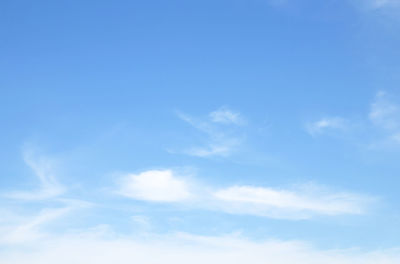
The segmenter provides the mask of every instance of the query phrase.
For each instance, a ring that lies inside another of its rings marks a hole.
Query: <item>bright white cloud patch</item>
[[[184,180],[177,178],[172,170],[151,170],[136,174],[128,174],[121,179],[118,193],[124,196],[140,200],[154,201],[159,202],[176,202],[188,199],[190,196],[188,185]]]
[[[221,108],[217,110],[210,113],[209,115],[212,122],[226,124],[232,124],[239,125],[243,124],[244,121],[243,120],[239,113],[235,112],[232,111],[226,108]]]
[[[314,122],[310,123],[306,125],[306,128],[308,132],[312,135],[314,135],[322,133],[327,131],[338,130],[342,130],[346,129],[347,125],[347,121],[345,119],[338,117],[326,117]]]
[[[315,186],[311,188],[305,188],[295,191],[256,186],[233,186],[218,190],[212,191],[213,186],[203,186],[198,184],[196,188],[196,193],[189,191],[188,182],[181,179],[176,178],[171,170],[155,171],[146,171],[139,174],[130,174],[124,177],[120,184],[120,189],[118,192],[122,195],[131,198],[141,200],[163,202],[181,202],[188,201],[188,198],[196,196],[196,203],[187,203],[187,209],[197,210],[195,209],[217,210],[233,214],[244,214],[261,216],[273,218],[290,219],[303,219],[318,215],[363,214],[374,198],[345,192],[335,193],[324,191]]]

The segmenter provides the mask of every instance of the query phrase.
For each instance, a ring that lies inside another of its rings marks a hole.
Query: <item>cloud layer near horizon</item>
[[[112,263],[125,264],[131,263],[150,264],[166,263],[165,264],[185,263],[202,264],[206,263],[213,264],[228,263],[243,264],[247,263],[262,264],[286,264],[291,263],[314,264],[395,264],[400,263],[400,249],[394,249],[380,250],[365,252],[353,249],[331,250],[319,250],[302,241],[284,241],[270,240],[258,242],[253,242],[237,235],[216,236],[212,237],[206,236],[198,236],[181,233],[172,234],[165,236],[148,234],[141,237],[119,236],[100,228],[82,232],[77,232],[56,237],[50,236],[34,244],[26,245],[22,248],[6,252],[0,252],[0,259],[6,264],[68,264],[72,263],[77,264],[95,263],[100,264]]]

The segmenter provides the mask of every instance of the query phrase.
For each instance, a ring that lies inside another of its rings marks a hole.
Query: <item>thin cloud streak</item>
[[[7,192],[6,197],[15,199],[28,200],[42,200],[51,198],[59,196],[65,192],[65,187],[59,183],[54,175],[54,166],[53,162],[49,159],[43,156],[36,155],[32,149],[25,150],[23,155],[25,164],[29,166],[39,180],[40,186],[39,190],[29,191],[19,191],[8,193]]]
[[[362,214],[366,212],[367,206],[373,199],[369,197],[349,193],[315,192],[315,188],[312,190],[303,189],[298,191],[288,190],[283,190],[263,187],[245,186],[232,186],[218,191],[213,194],[218,201],[221,201],[220,208],[226,212],[240,214],[249,214],[275,218],[306,219],[316,215],[325,215]]]
[[[66,206],[68,207],[53,209],[45,209],[40,211],[36,216],[30,217],[25,216],[23,221],[17,224],[13,223],[9,225],[2,225],[0,231],[1,236],[0,240],[0,244],[17,244],[24,243],[37,240],[43,237],[45,235],[39,230],[42,226],[56,219],[60,218],[70,212],[74,207]]]
[[[356,143],[359,145],[365,146],[369,149],[388,149],[397,147],[400,142],[400,104],[394,96],[384,91],[379,91],[376,94],[372,102],[371,101],[369,112],[364,114],[364,120],[361,121],[348,118],[348,119],[340,117],[326,117],[314,122],[306,123],[306,131],[312,136],[328,134],[326,135],[335,135],[342,131],[355,136],[354,138],[366,140],[366,137],[369,142]]]
[[[315,135],[324,133],[324,132],[341,130],[342,131],[348,128],[348,123],[346,119],[339,117],[325,117],[317,121],[309,123],[306,125],[306,129],[309,134],[313,136]]]
[[[212,122],[225,124],[242,125],[244,122],[244,120],[240,114],[229,109],[225,107],[223,107],[210,113],[209,116]]]

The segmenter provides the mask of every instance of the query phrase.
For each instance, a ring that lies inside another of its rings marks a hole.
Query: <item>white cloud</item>
[[[22,248],[16,248],[11,251],[0,251],[0,262],[8,264],[68,264],[72,263],[77,264],[95,263],[100,264],[112,263],[125,264],[137,263],[144,264],[182,264],[186,263],[199,264],[218,264],[222,263],[243,264],[247,263],[260,264],[288,264],[292,263],[307,264],[400,264],[400,250],[395,248],[391,249],[382,249],[374,251],[364,251],[353,249],[343,249],[321,250],[315,248],[309,244],[301,241],[288,241],[268,240],[255,242],[236,235],[214,236],[198,236],[180,233],[163,236],[149,234],[146,239],[129,236],[123,237],[101,231],[83,232],[54,237],[37,241],[34,245],[30,244]]]
[[[231,213],[246,214],[250,214],[276,218],[287,218],[300,219],[307,218],[318,215],[363,214],[367,206],[373,199],[364,196],[348,193],[331,193],[320,190],[316,187],[308,189],[304,189],[296,191],[261,187],[245,186],[233,186],[215,192],[214,195],[217,200],[223,202],[219,205],[221,209]]]
[[[150,170],[136,174],[130,174],[123,176],[121,180],[120,180],[118,193],[124,196],[140,200],[160,202],[175,202],[187,200],[191,196],[188,184],[182,179],[175,176],[173,170]]]
[[[19,191],[6,194],[7,197],[16,199],[29,200],[38,200],[51,198],[62,194],[65,190],[64,186],[59,183],[54,175],[54,167],[53,161],[46,157],[36,155],[31,149],[26,149],[23,156],[25,162],[32,170],[34,172],[40,183],[40,189],[32,191]]]
[[[240,125],[244,123],[244,121],[240,114],[231,110],[227,108],[223,107],[210,113],[209,116],[212,122],[226,124],[231,124]]]
[[[306,125],[306,128],[309,134],[314,135],[322,133],[327,131],[338,130],[344,130],[348,127],[348,123],[345,119],[338,117],[326,117],[314,122],[310,123]]]
[[[298,190],[287,190],[256,186],[232,186],[222,189],[216,190],[211,186],[196,184],[196,188],[188,188],[194,185],[185,180],[175,177],[172,170],[166,170],[160,171],[153,170],[135,174],[125,175],[120,183],[118,193],[126,197],[140,200],[144,200],[152,202],[186,202],[188,209],[216,210],[234,214],[243,214],[260,216],[272,218],[291,219],[295,220],[308,218],[319,215],[364,214],[368,206],[375,200],[374,198],[345,192],[330,192],[320,187],[308,185]]]

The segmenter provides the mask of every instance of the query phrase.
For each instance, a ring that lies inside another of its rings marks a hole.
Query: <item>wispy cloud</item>
[[[26,244],[35,243],[50,236],[51,232],[48,230],[48,226],[57,222],[65,223],[65,218],[73,212],[77,210],[82,210],[90,208],[94,205],[93,204],[82,200],[64,199],[60,199],[55,202],[63,204],[57,207],[46,207],[46,205],[42,203],[38,203],[35,205],[38,209],[33,211],[28,209],[26,206],[16,203],[15,202],[11,208],[0,208],[0,212],[2,212],[2,216],[0,218],[0,247],[5,246],[21,245]]]
[[[212,122],[225,124],[229,124],[242,125],[244,122],[244,120],[238,112],[235,112],[225,107],[223,107],[210,113],[209,116]]]
[[[31,200],[37,200],[46,199],[57,196],[63,193],[65,189],[57,180],[54,174],[54,162],[50,159],[44,156],[37,155],[32,149],[25,149],[23,156],[25,162],[32,170],[39,181],[40,185],[39,189],[31,191],[19,191],[6,194],[7,197],[16,199]]]
[[[202,147],[193,147],[186,150],[185,153],[192,156],[203,157],[208,157],[215,156],[226,157],[230,155],[234,150],[234,149],[240,145],[240,140],[232,138],[230,139],[226,139],[216,142],[210,143],[206,146]]]
[[[17,244],[24,243],[37,240],[44,236],[40,229],[42,226],[52,221],[65,215],[72,210],[72,207],[68,207],[52,209],[44,209],[40,211],[37,215],[33,216],[24,216],[23,220],[20,219],[19,223],[12,223],[8,225],[2,225],[0,229],[0,244]]]
[[[349,3],[354,5],[354,7],[362,11],[373,12],[373,13],[378,12],[380,12],[386,15],[387,15],[394,10],[396,14],[398,12],[397,11],[400,6],[400,0],[348,0]]]
[[[310,218],[317,215],[329,215],[360,214],[365,213],[376,199],[372,197],[346,192],[330,192],[321,187],[314,185],[308,185],[297,190],[281,189],[262,186],[230,186],[220,189],[216,189],[212,186],[197,184],[193,184],[191,181],[176,177],[172,170],[154,171],[147,171],[137,174],[130,174],[126,176],[120,181],[117,193],[129,198],[151,202],[172,202],[187,203],[187,209],[216,210],[233,214],[243,214],[267,217],[270,218],[293,219],[293,220]],[[188,186],[196,186],[196,188],[191,188]]]
[[[244,120],[241,115],[226,108],[221,108],[210,113],[209,112],[208,118],[204,120],[200,119],[196,119],[188,115],[179,112],[178,115],[181,119],[205,134],[207,138],[205,144],[202,146],[198,146],[190,147],[183,151],[183,153],[193,156],[202,157],[208,157],[217,156],[226,157],[231,155],[234,151],[238,149],[242,142],[242,138],[235,129],[218,126],[219,125],[231,125],[236,126],[244,124]]]
[[[348,132],[353,134],[360,140],[367,140],[370,142],[363,142],[357,145],[367,146],[371,149],[378,148],[392,148],[397,146],[400,142],[400,101],[395,96],[384,91],[380,91],[376,93],[375,97],[370,105],[370,109],[368,113],[365,113],[362,121],[348,118],[336,117],[326,117],[314,122],[306,123],[306,130],[311,136],[326,134],[334,135],[340,132]]]
[[[369,119],[376,129],[379,131],[382,138],[374,141],[370,146],[375,147],[379,146],[380,147],[391,146],[389,147],[397,146],[400,142],[400,104],[394,101],[392,96],[387,93],[383,91],[377,93],[374,101],[371,105],[371,107],[369,115]]]
[[[190,197],[189,185],[183,180],[174,175],[173,170],[151,170],[149,171],[145,171],[138,174],[129,174],[122,177],[119,182],[119,188],[117,192],[122,195],[128,197],[140,200],[159,202],[174,202],[186,200]]]
[[[315,215],[331,215],[354,214],[363,214],[372,200],[372,198],[355,194],[341,192],[337,193],[318,190],[314,187],[310,189],[292,190],[275,189],[273,188],[248,186],[233,186],[215,192],[214,195],[217,200],[222,202],[220,208],[230,213],[247,214],[257,215],[275,218],[291,218],[298,219],[309,218]]]
[[[306,126],[307,132],[312,135],[315,135],[323,133],[329,131],[345,130],[348,126],[348,122],[346,119],[339,117],[325,117],[317,121],[308,123]]]
[[[382,8],[391,7],[395,7],[400,6],[400,0],[367,0],[368,4],[373,8],[379,9]]]
[[[383,91],[377,93],[374,101],[371,105],[370,114],[369,112],[369,117],[372,123],[379,128],[386,130],[390,132],[392,131],[396,131],[400,130],[400,106],[392,101],[390,99],[387,93]]]

